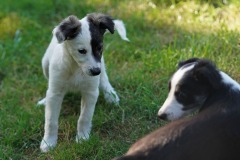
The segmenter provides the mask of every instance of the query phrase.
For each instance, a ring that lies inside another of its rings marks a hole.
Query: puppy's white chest
[[[98,88],[99,84],[100,76],[89,76],[85,74],[83,74],[81,70],[76,70],[74,74],[72,75],[71,76],[67,84],[68,84],[67,90],[72,91],[77,91],[92,90],[96,90],[94,89]]]

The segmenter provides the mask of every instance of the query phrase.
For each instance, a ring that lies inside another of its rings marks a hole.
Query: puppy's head
[[[175,120],[180,118],[192,112],[201,108],[205,102],[208,96],[215,90],[219,88],[221,79],[219,72],[215,67],[213,63],[207,60],[194,58],[183,62],[179,62],[179,67],[172,77],[169,82],[169,92],[168,96],[158,113],[159,118],[165,120]]]
[[[114,22],[111,17],[103,14],[92,13],[87,15],[87,16],[80,20],[75,16],[70,16],[65,19],[55,28],[53,32],[55,35],[59,43],[63,43],[64,48],[66,52],[70,54],[76,63],[81,67],[82,71],[88,75],[93,76],[99,75],[101,72],[101,61],[103,49],[103,37],[106,30],[113,34],[114,32]]]

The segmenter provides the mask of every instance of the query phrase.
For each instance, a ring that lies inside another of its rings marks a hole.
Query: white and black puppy
[[[105,99],[108,102],[118,104],[119,102],[119,98],[115,91],[109,82],[105,67],[103,56],[103,38],[106,30],[113,34],[116,29],[123,40],[127,40],[125,27],[122,21],[118,20],[114,20],[109,16],[98,13],[92,13],[80,20],[75,16],[70,16],[63,20],[58,26],[54,28],[52,40],[48,47],[42,60],[43,73],[48,80],[48,87],[45,98],[38,102],[39,105],[45,105],[45,132],[40,147],[41,151],[46,152],[57,144],[58,130],[58,119],[62,102],[65,94],[70,91],[80,91],[82,97],[81,102],[81,113],[77,125],[77,132],[76,141],[78,142],[89,138],[92,118],[99,93],[99,88],[103,91]]]
[[[205,106],[209,99],[209,96],[217,96],[218,92],[220,91],[218,87],[222,84],[226,84],[229,88],[238,93],[240,88],[239,84],[226,74],[225,73],[214,68],[215,67],[213,63],[209,61],[203,59],[203,60],[197,58],[193,58],[179,63],[179,68],[175,74],[172,77],[168,85],[169,89],[169,93],[167,98],[158,113],[159,118],[165,120],[176,120],[185,116],[197,110],[202,110],[205,108],[202,106],[209,107],[209,105]],[[225,102],[224,102],[223,105],[229,105]],[[215,102],[218,102],[218,99],[215,99]],[[215,89],[212,92],[211,88]]]
[[[213,63],[208,60],[194,58],[183,62],[179,63],[179,68],[174,74],[169,82],[169,93],[167,98],[160,110],[159,109],[158,115],[161,119],[174,121],[166,125],[147,135],[133,144],[124,156],[117,158],[117,160],[201,160],[221,160],[240,159],[240,126],[240,85],[225,73],[217,69]],[[199,110],[199,114],[186,118],[180,118],[192,112],[195,110]]]

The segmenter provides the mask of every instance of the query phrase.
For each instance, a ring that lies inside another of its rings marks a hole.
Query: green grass
[[[211,0],[186,1],[172,0],[138,0],[132,1],[124,0],[120,1],[100,0],[72,0],[67,2],[59,0],[41,1],[22,0],[20,1],[0,1],[0,125],[0,159],[80,159],[84,160],[99,159],[107,160],[126,152],[130,145],[144,135],[165,124],[157,119],[157,111],[167,96],[167,82],[170,76],[174,72],[179,61],[192,57],[202,57],[211,59],[223,70],[240,82],[240,38],[239,1],[230,0],[225,4]],[[44,117],[44,107],[36,108],[36,102],[46,94],[47,82],[42,73],[41,64],[41,59],[50,41],[52,29],[64,18],[71,14],[82,17],[91,12],[101,12],[109,14],[113,17],[121,19],[125,22],[130,43],[122,41],[117,34],[112,35],[108,34],[105,38],[105,59],[110,80],[121,98],[120,106],[107,105],[101,93],[96,107],[90,140],[78,145],[74,140],[76,129],[76,125],[80,110],[80,94],[69,94],[65,97],[60,117],[59,138],[57,147],[48,153],[44,154],[40,152],[39,145],[43,135]]]

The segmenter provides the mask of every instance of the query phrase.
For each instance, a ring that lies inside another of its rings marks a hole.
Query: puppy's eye
[[[81,54],[86,54],[87,53],[86,49],[80,49],[77,51]]]
[[[175,91],[175,96],[178,98],[183,99],[187,97],[187,96],[184,92],[178,91],[176,93]]]

